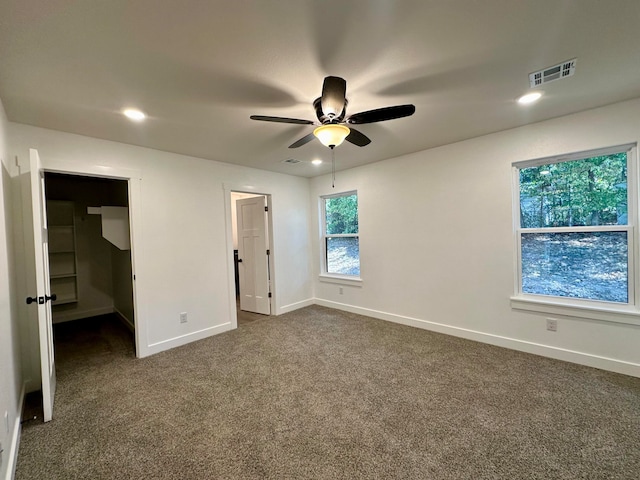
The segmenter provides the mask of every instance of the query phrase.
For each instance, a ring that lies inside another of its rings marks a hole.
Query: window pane
[[[570,233],[540,233],[522,234],[522,291],[526,293],[628,303],[628,251],[627,232],[572,232]]]
[[[359,276],[360,272],[359,249],[359,241],[358,237],[326,237],[327,266],[327,272],[332,273]]]
[[[520,169],[520,206],[521,228],[561,227],[566,226],[627,225],[627,153],[623,152],[609,155]]]
[[[357,194],[337,197],[325,198],[326,226],[326,234],[358,234],[358,209]]]

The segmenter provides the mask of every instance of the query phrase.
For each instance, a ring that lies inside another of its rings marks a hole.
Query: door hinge
[[[268,298],[272,298],[272,294],[270,291],[268,294]]]
[[[265,206],[264,208],[265,212],[266,212],[270,211],[268,210],[268,206]]]

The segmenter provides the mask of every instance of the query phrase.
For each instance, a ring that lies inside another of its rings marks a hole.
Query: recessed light
[[[313,159],[311,163],[316,166],[321,164],[323,163],[322,160],[318,159]]]
[[[122,113],[127,117],[132,120],[135,121],[140,121],[145,120],[146,116],[142,111],[135,109],[124,109]]]
[[[532,92],[522,96],[518,99],[518,103],[523,104],[530,104],[536,101],[541,98],[542,94],[543,93],[537,92]]]

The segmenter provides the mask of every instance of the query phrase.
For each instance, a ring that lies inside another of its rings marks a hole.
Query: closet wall
[[[110,313],[117,309],[132,325],[134,321],[130,250],[121,251],[102,237],[101,230],[101,215],[87,214],[87,207],[97,207],[105,205],[128,207],[128,182],[87,177],[46,173],[45,179],[46,200],[63,200],[73,202],[74,207],[77,267],[77,302],[53,306],[53,321],[56,323]]]

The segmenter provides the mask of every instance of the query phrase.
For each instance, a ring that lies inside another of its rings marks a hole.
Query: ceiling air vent
[[[532,88],[560,79],[571,76],[575,73],[575,68],[577,59],[572,59],[551,67],[529,74],[530,84]]]
[[[301,162],[301,160],[297,160],[297,159],[290,158],[290,159],[283,160],[282,163],[290,164],[293,165],[297,164]]]

